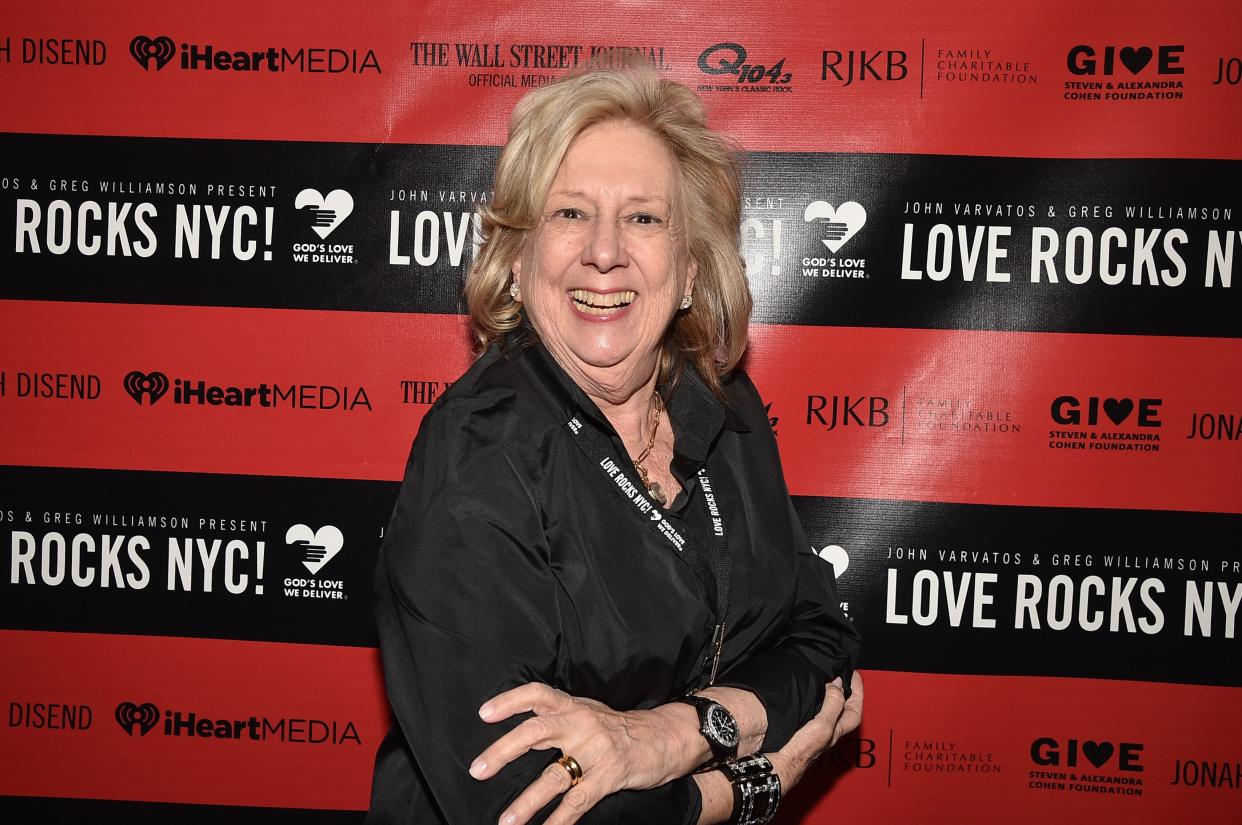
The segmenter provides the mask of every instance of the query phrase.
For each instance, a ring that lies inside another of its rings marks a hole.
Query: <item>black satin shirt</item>
[[[524,342],[520,331],[479,359],[429,411],[414,442],[402,487],[385,535],[376,577],[377,619],[387,690],[396,723],[378,753],[368,822],[490,824],[559,752],[534,750],[482,783],[466,772],[474,757],[530,714],[491,725],[480,721],[476,711],[488,698],[527,682],[543,682],[622,710],[652,707],[703,686],[714,622],[708,591],[687,560],[641,521],[599,467],[585,456],[565,424],[574,415],[609,435],[631,478],[638,478],[609,422],[538,343]],[[687,538],[707,550],[708,516],[695,473],[705,462],[721,509],[732,560],[727,627],[717,684],[753,690],[766,708],[769,726],[763,750],[777,750],[820,705],[825,681],[848,672],[857,656],[859,636],[839,609],[830,565],[813,554],[792,508],[764,407],[748,378],[739,371],[726,383],[729,404],[719,402],[690,369],[664,399],[676,446],[671,471],[684,488],[668,509]],[[687,776],[656,789],[612,794],[583,816],[584,823],[695,823],[702,803],[694,781]]]

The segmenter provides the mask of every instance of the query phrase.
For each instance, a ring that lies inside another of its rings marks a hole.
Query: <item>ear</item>
[[[690,295],[693,291],[695,280],[697,273],[697,262],[692,257],[688,263],[687,268],[686,283],[683,295]]]

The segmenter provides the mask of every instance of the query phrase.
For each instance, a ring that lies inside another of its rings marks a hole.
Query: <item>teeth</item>
[[[571,296],[579,310],[591,315],[605,315],[611,309],[628,305],[636,298],[636,291],[627,290],[607,293],[600,293],[583,289],[576,289],[571,291]]]

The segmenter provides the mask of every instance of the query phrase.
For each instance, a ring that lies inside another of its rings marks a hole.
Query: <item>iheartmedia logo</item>
[[[352,720],[325,720],[306,718],[271,718],[252,715],[241,718],[217,718],[179,710],[164,710],[160,733],[165,736],[248,741],[276,741],[288,743],[341,745],[351,743],[361,747],[360,736]],[[154,704],[125,701],[117,705],[115,716],[119,726],[129,735],[143,737],[156,728],[160,718],[160,712]]]
[[[179,378],[172,382],[173,404],[184,405],[313,409],[350,411],[363,406],[368,412],[373,409],[365,387],[334,386],[330,385],[261,383],[253,386],[230,386],[209,384],[203,380]],[[144,398],[149,399],[149,406],[154,406],[169,390],[169,379],[164,372],[145,373],[135,370],[126,375],[122,385],[140,407]]]
[[[129,47],[131,55],[144,70],[150,70],[153,61],[156,71],[162,70],[167,63],[173,58],[176,48],[174,41],[169,36],[161,36],[153,38],[140,34],[132,39]]]
[[[118,724],[130,737],[136,734],[141,737],[150,732],[158,722],[159,714],[158,708],[153,703],[144,703],[140,705],[129,701],[119,703],[115,711],[115,718]]]
[[[165,374],[158,372],[148,374],[140,371],[132,371],[124,377],[123,385],[125,389],[140,407],[144,397],[149,398],[149,404],[153,405],[167,392],[169,383]]]
[[[200,44],[181,42],[179,53],[179,69],[186,70],[229,71],[282,73],[291,72],[319,74],[362,73],[369,71],[381,74],[383,70],[373,49],[327,47],[299,48],[292,51],[286,48],[269,47],[260,49],[234,50],[211,44]],[[168,35],[154,37],[139,35],[130,40],[130,54],[144,70],[150,71],[153,62],[157,71],[163,70],[178,52],[176,42]]]

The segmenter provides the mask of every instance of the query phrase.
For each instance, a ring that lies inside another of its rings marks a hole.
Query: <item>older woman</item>
[[[377,573],[378,621],[388,693],[397,722],[377,756],[372,821],[518,825],[527,821],[611,823],[764,822],[813,756],[857,723],[857,707],[841,712],[859,637],[838,607],[830,567],[813,555],[794,514],[763,405],[747,376],[733,369],[745,347],[750,301],[738,249],[740,182],[730,146],[706,127],[702,104],[687,88],[642,70],[592,70],[532,92],[517,105],[496,173],[494,200],[483,214],[484,244],[467,279],[466,296],[482,355],[428,414],[414,444]]]

